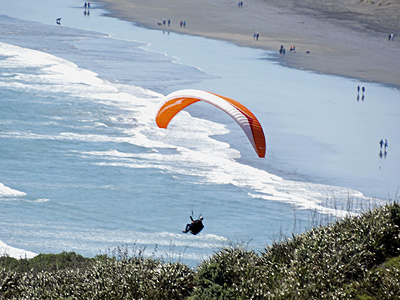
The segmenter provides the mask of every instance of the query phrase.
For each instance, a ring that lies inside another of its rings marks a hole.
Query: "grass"
[[[39,255],[34,258],[17,260],[9,257],[0,257],[0,299],[197,299],[400,299],[400,206],[396,202],[367,212],[357,217],[347,217],[328,226],[317,226],[306,232],[274,243],[260,253],[249,250],[243,245],[236,245],[222,249],[201,263],[196,269],[191,269],[178,262],[173,263],[144,257],[140,253],[129,258],[123,248],[117,251],[118,255],[103,255],[92,258],[85,258],[74,253],[67,253]]]

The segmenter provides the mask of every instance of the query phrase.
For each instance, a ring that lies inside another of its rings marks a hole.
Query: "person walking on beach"
[[[386,138],[385,140],[385,141],[384,145],[385,151],[388,146],[388,143]]]
[[[285,54],[285,49],[283,45],[282,44],[279,50],[279,54],[282,56],[286,55]]]
[[[379,143],[380,144],[380,148],[384,147],[383,146],[383,142],[384,144],[383,139],[381,139]]]

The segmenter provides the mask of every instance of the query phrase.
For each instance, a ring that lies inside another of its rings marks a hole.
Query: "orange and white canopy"
[[[187,89],[176,91],[166,96],[164,100],[161,104],[156,116],[156,122],[159,128],[166,128],[175,115],[188,106],[199,101],[204,101],[217,107],[231,116],[240,126],[246,134],[253,147],[260,158],[265,157],[266,147],[266,143],[264,133],[261,125],[253,113],[242,104],[230,98],[200,90]]]

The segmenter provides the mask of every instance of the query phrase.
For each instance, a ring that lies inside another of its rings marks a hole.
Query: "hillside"
[[[203,262],[194,270],[179,262],[164,262],[150,258],[144,258],[140,253],[134,257],[128,257],[124,249],[119,249],[113,255],[85,258],[74,253],[43,254],[30,259],[17,260],[9,257],[0,257],[0,299],[336,299],[398,299],[400,295],[400,205],[395,203],[365,213],[357,217],[349,217],[328,226],[321,226],[267,247],[262,253],[258,254],[239,246],[222,249]]]

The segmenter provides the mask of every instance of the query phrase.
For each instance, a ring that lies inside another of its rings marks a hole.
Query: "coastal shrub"
[[[10,270],[15,270],[21,272],[25,272],[32,271],[30,272],[47,271],[55,271],[63,269],[74,269],[79,267],[81,268],[86,266],[92,263],[94,259],[86,258],[73,252],[64,252],[57,254],[40,254],[30,259],[16,259],[11,257],[5,256],[0,257],[0,268],[3,267]]]
[[[366,272],[365,277],[357,281],[350,283],[347,287],[347,294],[353,298],[357,299],[400,299],[400,256],[388,260],[387,262],[386,262]]]
[[[390,276],[398,275],[398,268],[394,267],[383,270],[370,271],[374,268],[389,259],[400,254],[400,206],[395,203],[367,212],[359,217],[347,217],[328,226],[320,226],[298,235],[267,247],[260,256],[251,251],[249,252],[240,247],[224,249],[200,265],[195,278],[195,286],[192,299],[251,299],[346,299],[354,295],[354,287],[365,287],[369,285],[374,287],[376,296],[389,295],[387,291],[391,287],[400,290],[400,284],[398,280],[390,280]],[[378,285],[377,278],[381,278],[382,282]],[[387,276],[379,277],[386,272]]]
[[[201,264],[198,268],[194,283],[196,285],[192,294],[192,299],[251,299],[251,295],[258,295],[259,286],[262,282],[259,277],[257,268],[259,257],[254,251],[248,251],[241,245],[237,245],[226,248],[215,254]]]
[[[0,267],[0,299],[183,299],[188,296],[192,289],[193,273],[186,265],[179,263],[166,263],[156,260],[137,257],[121,260],[102,256],[101,259],[95,259],[90,264],[76,265],[70,268],[61,268],[50,270],[44,270],[36,272],[28,271],[21,272]]]
[[[356,217],[347,217],[328,226],[318,226],[302,234],[286,238],[267,247],[262,253],[258,254],[239,244],[222,249],[204,261],[194,270],[179,262],[173,263],[144,257],[141,252],[131,258],[124,249],[120,249],[111,255],[101,255],[91,259],[80,256],[74,253],[44,254],[31,259],[16,260],[9,257],[0,257],[0,299],[210,299],[400,299],[400,206],[395,203],[368,212]]]
[[[400,208],[398,204],[394,204],[370,211],[358,217],[348,217],[329,226],[320,226],[296,237],[291,241],[267,248],[261,258],[264,265],[270,268],[271,264],[276,264],[275,271],[281,274],[274,277],[281,279],[270,285],[276,287],[270,292],[275,295],[279,295],[284,298],[311,299],[320,299],[343,298],[346,293],[343,288],[347,283],[365,278],[369,269],[400,253]],[[285,246],[285,253],[281,250]]]

